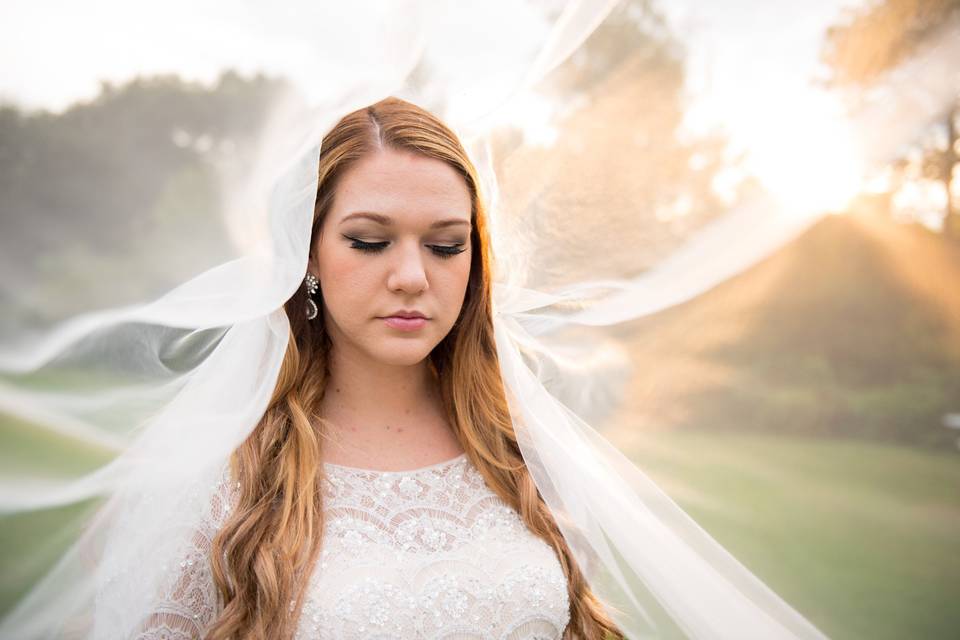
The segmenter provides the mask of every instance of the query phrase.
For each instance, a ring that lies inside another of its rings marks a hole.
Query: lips
[[[383,318],[386,324],[391,328],[403,331],[416,331],[425,326],[428,320],[421,316],[400,316],[394,315]]]
[[[417,318],[428,319],[424,314],[420,312],[415,310],[410,310],[402,309],[394,312],[385,317],[412,319]]]

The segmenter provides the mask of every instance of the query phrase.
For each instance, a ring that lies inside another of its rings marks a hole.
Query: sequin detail
[[[295,636],[296,640],[375,638],[508,638],[512,640],[559,640],[569,621],[569,604],[564,573],[551,547],[527,529],[517,513],[492,492],[464,454],[443,463],[411,471],[385,472],[326,464],[321,486],[324,498],[325,524],[321,551],[308,587]],[[192,603],[201,622],[211,620],[210,603]],[[210,575],[194,571],[198,579]]]

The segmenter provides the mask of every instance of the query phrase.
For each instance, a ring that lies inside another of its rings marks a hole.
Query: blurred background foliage
[[[106,301],[140,302],[144,283],[172,286],[204,268],[226,260],[223,222],[215,215],[220,206],[222,176],[244,169],[233,165],[250,150],[276,97],[290,86],[282,80],[260,76],[248,78],[227,70],[212,87],[185,81],[174,75],[137,78],[118,87],[104,82],[96,99],[73,105],[59,114],[45,111],[25,112],[13,104],[0,105],[0,190],[3,194],[3,249],[11,265],[22,265],[22,271],[0,275],[1,293],[8,301],[5,320],[23,326],[19,314],[32,314],[37,321],[63,317],[71,312],[100,308],[100,300],[70,295],[78,290],[95,296],[97,281],[109,281]],[[151,264],[129,258],[142,253],[164,257]],[[186,237],[181,233],[186,219],[194,233]],[[131,271],[131,264],[149,271]],[[57,301],[65,306],[53,308],[50,301]]]

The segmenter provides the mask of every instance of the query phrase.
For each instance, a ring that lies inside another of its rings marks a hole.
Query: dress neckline
[[[466,459],[466,451],[453,458],[413,469],[392,471],[357,467],[325,462],[323,464],[325,468],[329,468],[344,470],[346,471],[389,476],[415,474],[440,468],[453,465],[462,459]]]

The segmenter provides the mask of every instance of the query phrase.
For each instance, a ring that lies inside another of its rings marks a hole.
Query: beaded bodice
[[[325,525],[320,555],[308,587],[296,634],[296,640],[370,638],[438,638],[451,639],[507,638],[515,640],[560,639],[569,620],[569,605],[565,577],[552,547],[528,530],[516,512],[491,491],[464,453],[451,460],[409,471],[389,472],[326,464],[323,482]],[[158,625],[154,636],[149,629],[139,638],[193,638],[215,619],[215,600],[204,542],[200,536],[194,553],[181,564],[195,583],[192,589],[181,581],[176,593],[172,589],[155,619],[183,623]],[[226,519],[235,485],[224,480],[218,490],[223,499],[214,502],[213,521]],[[176,594],[191,594],[188,601],[177,602]],[[173,633],[178,626],[184,628],[183,636]]]

